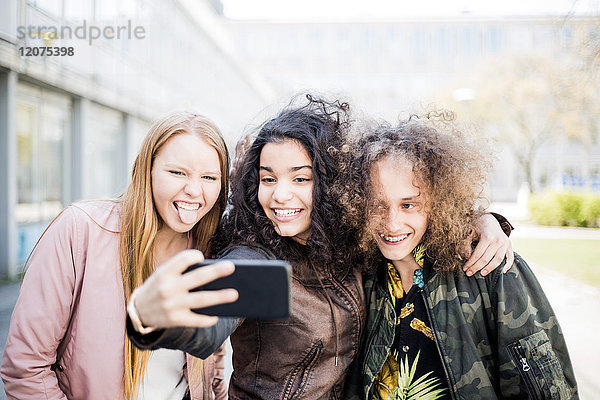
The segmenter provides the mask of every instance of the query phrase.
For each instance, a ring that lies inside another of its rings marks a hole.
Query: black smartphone
[[[290,283],[291,267],[288,262],[281,260],[240,260],[236,259],[218,260],[207,259],[203,262],[190,266],[185,272],[221,261],[230,261],[236,266],[233,274],[219,279],[194,289],[191,291],[208,290],[216,290],[228,288],[235,288],[239,294],[238,300],[232,303],[200,308],[191,310],[197,313],[215,316],[225,316],[266,319],[288,318],[290,311]]]

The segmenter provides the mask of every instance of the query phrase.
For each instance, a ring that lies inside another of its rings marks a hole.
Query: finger
[[[502,264],[506,254],[506,248],[502,246],[498,248],[490,261],[481,272],[482,276],[485,276],[492,271]]]
[[[202,253],[198,250],[192,249],[188,249],[180,252],[158,268],[162,273],[177,274],[181,274],[190,266],[204,261],[204,257]]]
[[[238,299],[239,295],[238,291],[235,289],[224,289],[220,290],[208,290],[189,293],[187,303],[189,309],[192,309],[208,307],[216,305],[234,302]]]
[[[514,262],[514,252],[512,248],[512,247],[508,249],[506,253],[506,257],[507,261],[503,269],[503,273],[507,273],[511,268]]]
[[[184,326],[203,328],[204,327],[209,327],[215,325],[218,321],[218,317],[214,316],[210,316],[194,313],[192,311],[186,322],[188,323]]]
[[[235,268],[234,264],[229,261],[223,261],[214,264],[201,267],[194,270],[183,275],[183,288],[188,291],[204,285],[219,278],[230,275],[234,272]]]
[[[490,244],[483,244],[483,241],[480,241],[467,261],[463,267],[463,270],[466,271],[473,268],[477,271],[484,267],[487,263],[487,260],[481,260],[482,256],[486,253],[486,251]]]
[[[475,274],[476,272],[481,271],[492,261],[499,250],[500,245],[495,243],[491,243],[485,250],[484,254],[467,270],[467,275],[470,276]],[[501,252],[504,254],[504,251]]]
[[[476,239],[474,236],[474,234],[471,234],[464,243],[463,245],[464,249],[464,254],[469,257],[471,257],[473,253],[472,243],[477,240]]]
[[[160,328],[183,327],[199,327],[199,328],[212,326],[217,323],[218,317],[195,313],[190,310],[185,310],[187,311],[183,311],[167,323],[162,326],[156,326]]]

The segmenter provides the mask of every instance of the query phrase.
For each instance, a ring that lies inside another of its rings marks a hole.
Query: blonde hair
[[[141,149],[133,165],[132,180],[122,197],[122,215],[120,245],[120,259],[125,300],[126,305],[133,290],[142,284],[153,272],[155,268],[153,255],[156,237],[159,229],[160,218],[154,204],[151,186],[151,172],[154,159],[161,148],[172,136],[180,134],[195,134],[204,140],[218,152],[222,180],[219,197],[211,210],[189,231],[195,248],[206,253],[209,241],[216,231],[227,202],[229,159],[227,148],[221,132],[211,120],[199,114],[188,112],[176,112],[156,121],[150,129],[142,144]],[[124,348],[124,372],[123,379],[125,399],[133,399],[137,397],[139,387],[142,382],[150,352],[138,350],[126,337]],[[188,377],[202,375],[202,364],[200,360],[192,365],[188,365]]]

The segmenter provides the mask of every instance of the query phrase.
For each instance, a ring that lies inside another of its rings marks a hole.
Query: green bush
[[[582,201],[581,212],[582,219],[586,221],[586,226],[600,226],[600,195],[596,195],[587,193]]]
[[[547,192],[540,194],[532,194],[530,197],[528,207],[533,220],[542,225],[576,226],[585,227],[595,227],[600,226],[600,194],[585,192]]]
[[[532,194],[529,199],[528,207],[530,212],[531,218],[538,223],[542,225],[561,225],[562,216],[561,215],[561,211],[558,202],[552,200],[550,192],[543,194]]]

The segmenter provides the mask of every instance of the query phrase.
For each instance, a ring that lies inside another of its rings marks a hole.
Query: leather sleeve
[[[515,228],[514,227],[503,215],[494,212],[490,212],[490,214],[496,218],[502,229],[507,236],[510,237],[510,235]]]
[[[197,358],[205,359],[215,352],[224,342],[237,327],[243,319],[230,317],[220,317],[216,325],[205,328],[189,328],[181,327],[158,330],[145,335],[141,334],[134,329],[128,316],[127,318],[127,333],[129,338],[136,347],[146,350],[154,350],[159,348],[163,348],[181,350]]]

